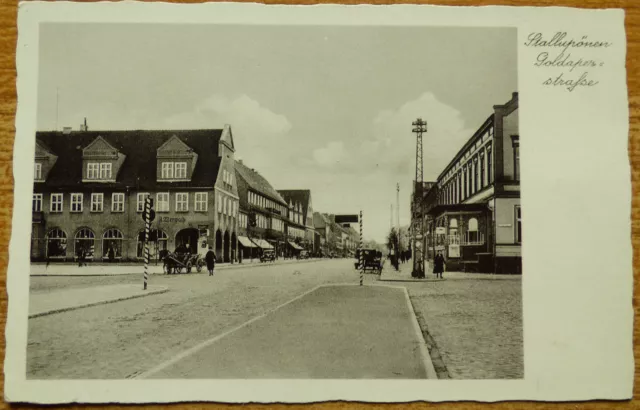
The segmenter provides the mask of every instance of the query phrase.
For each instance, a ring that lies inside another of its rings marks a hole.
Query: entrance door
[[[198,243],[199,233],[197,229],[193,228],[187,228],[182,230],[181,230],[176,234],[176,238],[175,243],[176,248],[181,245],[184,245],[192,254],[196,254],[198,250]]]

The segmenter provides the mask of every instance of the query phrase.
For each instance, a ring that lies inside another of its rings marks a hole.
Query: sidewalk
[[[109,286],[102,286],[87,288],[38,293],[31,293],[29,297],[29,318],[33,318],[46,315],[92,306],[163,293],[168,291],[168,287],[164,286],[149,286],[147,290],[143,290],[141,285],[113,285]]]
[[[435,373],[405,289],[386,286],[325,285],[314,289],[262,317],[255,318],[232,330],[207,341],[142,374],[139,378],[168,379],[182,378],[262,379],[416,379],[435,378]]]
[[[144,270],[144,265],[132,263],[120,264],[96,263],[89,263],[88,266],[80,267],[75,263],[51,263],[48,267],[43,263],[35,263],[31,265],[30,276],[111,276],[120,275],[141,274]],[[240,264],[220,263],[215,266],[215,270],[235,269],[262,266],[269,266],[286,264],[316,262],[324,260],[325,259],[311,259],[301,260],[291,259],[262,263],[258,259],[254,259],[253,262],[246,260]],[[156,266],[155,262],[147,267],[150,274],[164,274],[161,261]],[[191,274],[195,274],[198,272],[193,268]],[[207,273],[205,267],[200,274]]]
[[[399,264],[399,269],[397,272],[390,263],[385,263],[379,281],[392,282],[422,282],[441,281],[445,279],[437,279],[431,272],[429,268],[429,263],[425,261],[425,267],[426,273],[424,279],[413,278],[411,274],[413,266],[411,259],[403,264]]]

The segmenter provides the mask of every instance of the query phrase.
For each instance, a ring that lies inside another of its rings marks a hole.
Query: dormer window
[[[157,180],[160,182],[165,182],[190,181],[191,177],[196,166],[198,156],[192,149],[176,136],[173,136],[157,149]]]
[[[34,165],[34,180],[37,181],[42,181],[42,164],[38,162],[37,161]]]
[[[88,182],[115,182],[116,176],[126,157],[99,135],[93,142],[83,149],[83,181]]]

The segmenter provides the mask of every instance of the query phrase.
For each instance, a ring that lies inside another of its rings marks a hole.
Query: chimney
[[[84,119],[84,123],[80,125],[80,131],[88,131],[88,128],[86,116]]]

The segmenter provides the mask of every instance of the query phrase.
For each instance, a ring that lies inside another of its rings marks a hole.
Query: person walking
[[[110,246],[108,252],[108,257],[109,263],[114,263],[115,261],[115,251],[113,246]]]
[[[442,279],[443,277],[442,275],[444,271],[444,267],[445,261],[443,256],[441,252],[438,252],[434,259],[434,269],[433,273],[437,276],[435,277]]]
[[[205,261],[209,272],[209,276],[213,276],[214,269],[216,256],[213,250],[212,246],[209,246],[209,250],[205,256]]]

